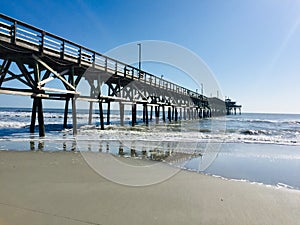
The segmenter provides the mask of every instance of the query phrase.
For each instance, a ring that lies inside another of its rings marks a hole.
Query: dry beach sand
[[[114,183],[102,177],[93,171],[85,161],[80,153],[68,152],[20,152],[0,151],[0,225],[65,225],[69,224],[80,225],[98,224],[107,225],[125,225],[158,224],[165,225],[202,224],[207,225],[232,224],[300,224],[300,191],[271,187],[243,182],[225,180],[188,171],[181,171],[169,179],[158,184],[142,187],[130,187]]]

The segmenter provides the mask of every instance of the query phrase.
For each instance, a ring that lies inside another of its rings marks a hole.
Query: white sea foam
[[[295,188],[287,184],[281,183],[277,183],[276,187],[277,186],[279,188],[285,188],[289,189],[293,189]]]
[[[252,181],[245,179],[228,178],[223,176],[211,174],[203,173],[206,175],[214,177],[220,179],[229,181],[242,182],[251,184],[256,185],[264,186],[270,188],[284,188],[291,189],[295,190],[296,188],[290,185],[282,183],[272,184],[274,185],[268,184],[266,184],[262,182],[258,182]]]
[[[28,123],[15,121],[0,121],[0,129],[3,128],[23,128],[29,125]]]
[[[251,143],[264,144],[262,143],[270,144],[289,145],[300,146],[300,137],[299,133],[295,133],[293,138],[287,138],[281,135],[267,135],[263,134],[255,135],[248,135],[237,133],[227,133],[199,132],[195,131],[191,132],[187,131],[170,131],[162,129],[161,130],[156,128],[152,130],[145,127],[137,127],[132,130],[132,128],[124,128],[120,129],[116,126],[109,126],[109,130],[100,131],[91,128],[97,128],[94,126],[84,126],[81,130],[80,134],[85,135],[91,138],[112,139],[110,140],[116,139],[117,140],[124,139],[139,140],[146,139],[150,141],[167,141],[196,142],[203,142],[226,143]],[[92,136],[96,134],[101,136]]]
[[[224,121],[224,117],[218,117],[211,120],[204,120],[199,122],[183,122],[179,124],[174,124],[170,126],[161,122],[157,125],[151,123],[149,128],[142,126],[130,127],[131,116],[125,114],[125,120],[128,126],[122,127],[119,126],[119,116],[116,112],[111,114],[111,125],[105,125],[105,131],[99,131],[99,114],[93,113],[93,125],[86,125],[89,117],[88,113],[78,113],[77,117],[80,128],[79,132],[82,136],[86,136],[89,138],[115,140],[125,139],[132,140],[163,141],[175,141],[184,143],[189,142],[206,143],[204,142],[223,143],[244,143],[288,145],[300,146],[300,116],[294,116],[290,118],[282,118],[275,115],[257,115],[263,118],[255,118],[258,116],[246,116],[242,117],[236,116],[226,117],[226,132],[222,126]],[[11,110],[9,111],[0,111],[0,128],[27,128],[30,124],[31,110]],[[46,126],[51,124],[56,125],[62,124],[63,120],[63,112],[45,112],[44,117]],[[138,121],[141,121],[142,116],[138,114]],[[69,130],[63,130],[64,134],[70,132]],[[67,119],[71,120],[71,114]]]
[[[287,164],[300,160],[300,152],[298,146],[300,146],[300,115],[264,115],[256,114],[226,117],[224,125],[224,117],[216,118],[170,124],[164,123],[160,118],[160,122],[157,126],[154,121],[150,122],[149,127],[142,125],[142,114],[137,114],[138,126],[130,127],[131,113],[125,112],[125,127],[120,127],[120,116],[116,111],[112,112],[110,118],[110,125],[105,125],[105,130],[99,130],[99,114],[94,113],[92,119],[92,125],[87,125],[89,116],[86,112],[78,112],[77,119],[79,128],[77,137],[72,137],[72,129],[62,129],[63,112],[58,110],[50,111],[45,110],[44,117],[47,133],[46,138],[39,138],[38,134],[28,135],[31,118],[31,110],[14,110],[0,111],[0,137],[1,149],[15,149],[28,150],[31,141],[35,141],[35,147],[37,151],[39,143],[44,143],[43,150],[60,150],[64,149],[84,150],[89,148],[93,151],[106,151],[108,145],[113,154],[118,154],[118,149],[121,144],[128,157],[132,146],[138,151],[147,150],[153,150],[166,151],[171,150],[196,156],[193,158],[188,158],[172,162],[169,164],[194,171],[199,172],[198,166],[187,166],[187,162],[198,160],[196,152],[203,154],[204,158],[207,149],[215,154],[219,153],[219,160],[222,156],[232,164],[236,160],[254,159],[255,162],[264,160],[265,163],[276,164],[277,160],[286,160]],[[278,174],[274,174],[273,187],[282,188],[293,188],[290,184],[279,182]],[[241,176],[240,182],[249,182],[262,185],[262,183],[250,181],[251,176]],[[215,145],[224,144],[231,147],[220,152],[215,147]],[[67,120],[71,123],[72,118],[70,113]],[[226,180],[225,176],[215,176]],[[258,144],[259,150],[252,144]],[[208,149],[209,144],[213,147]],[[278,148],[273,148],[275,144]],[[295,184],[296,188],[300,185]],[[248,146],[253,148],[244,148]],[[231,146],[239,146],[234,148]]]

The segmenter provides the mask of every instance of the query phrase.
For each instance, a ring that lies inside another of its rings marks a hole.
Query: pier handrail
[[[199,99],[203,101],[207,100],[207,97],[198,93],[149,73],[127,64],[107,56],[68,40],[23,22],[0,13],[0,41],[5,41],[12,44],[31,49],[40,53],[52,56],[62,59],[67,59],[78,64],[88,66],[99,67],[107,71],[113,71],[116,76],[127,77],[133,80],[138,80],[152,86],[193,98]]]

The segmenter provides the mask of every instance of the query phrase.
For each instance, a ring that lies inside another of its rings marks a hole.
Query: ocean
[[[141,110],[137,116],[137,126],[131,127],[131,116],[130,111],[125,111],[125,127],[120,127],[119,115],[117,110],[111,111],[111,123],[105,126],[105,130],[100,130],[99,117],[96,111],[93,115],[93,123],[88,126],[88,110],[77,110],[78,128],[78,134],[75,138],[72,134],[71,113],[68,119],[69,125],[68,129],[63,129],[63,110],[57,109],[44,109],[44,116],[46,132],[46,137],[42,138],[38,137],[38,126],[34,134],[29,134],[29,128],[31,117],[31,109],[21,108],[0,108],[0,150],[23,151],[64,151],[87,152],[101,152],[118,156],[118,157],[139,158],[155,160],[170,164],[176,167],[227,179],[242,181],[295,189],[300,189],[300,115],[284,114],[270,114],[244,113],[238,115],[169,123],[161,121],[156,125],[154,116],[148,127],[143,124]]]

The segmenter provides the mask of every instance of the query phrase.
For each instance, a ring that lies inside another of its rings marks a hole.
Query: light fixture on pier
[[[141,70],[141,43],[136,44],[139,46],[139,70]]]

